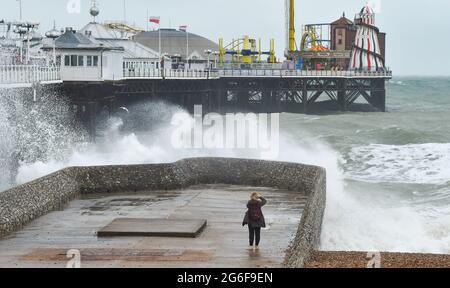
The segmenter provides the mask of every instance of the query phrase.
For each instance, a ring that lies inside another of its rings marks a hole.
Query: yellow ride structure
[[[258,63],[262,63],[262,55],[268,55],[268,63],[276,63],[275,50],[275,45],[274,38],[270,40],[270,51],[262,51],[261,39],[258,40],[258,46],[256,39],[253,39],[246,35],[243,38],[233,39],[232,42],[225,46],[224,43],[223,38],[219,38],[219,48],[218,59],[219,63],[224,63],[226,55],[231,55],[231,63],[241,63],[245,64]]]
[[[295,42],[295,1],[293,0],[286,0],[286,10],[288,15],[287,16],[288,21],[287,24],[287,33],[288,33],[287,37],[288,41],[287,45],[288,49],[288,52],[294,52],[296,47]]]
[[[297,49],[295,38],[295,0],[285,0],[286,10],[286,50],[285,55],[287,59],[297,61],[299,57],[299,52],[303,52],[307,51],[314,52],[328,51],[329,49],[327,47],[323,46],[321,41],[318,36],[315,26],[305,26],[302,36],[299,49]]]
[[[319,44],[320,40],[318,40],[317,32],[315,27],[313,26],[305,26],[301,41],[300,51],[304,52],[307,51],[319,52],[322,51],[328,51],[329,49],[321,44]]]

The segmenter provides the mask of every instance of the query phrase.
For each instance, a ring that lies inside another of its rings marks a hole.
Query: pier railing
[[[160,69],[124,69],[124,78],[128,79],[139,78],[155,78],[178,79],[202,79],[217,78],[219,74],[215,71],[199,70],[190,70]]]
[[[392,78],[392,72],[388,70],[382,71],[344,71],[322,70],[313,70],[309,71],[305,70],[293,70],[271,69],[258,69],[246,70],[242,69],[206,70],[184,70],[162,69],[144,69],[134,70],[126,69],[124,72],[124,79],[131,79],[135,78],[140,79],[144,78],[175,79],[211,79],[237,77],[262,77],[293,78],[309,78],[313,77],[324,78]]]
[[[388,70],[384,71],[344,71],[322,70],[277,70],[273,69],[267,70],[244,70],[240,69],[238,70],[218,70],[219,77],[274,77],[289,78],[293,77],[298,78],[316,77],[325,78],[370,78],[374,78],[378,77],[383,78],[392,78],[392,72]]]
[[[48,66],[26,65],[0,65],[0,85],[21,86],[28,86],[39,83],[50,82],[54,82],[61,81],[60,67],[54,66]]]

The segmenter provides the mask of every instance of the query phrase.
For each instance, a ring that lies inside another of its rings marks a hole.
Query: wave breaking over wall
[[[265,159],[271,160],[311,164],[327,168],[327,206],[321,238],[321,250],[414,252],[437,253],[450,253],[450,212],[447,207],[442,207],[437,214],[436,206],[443,197],[448,197],[449,190],[443,185],[448,172],[446,163],[448,146],[441,144],[435,152],[428,153],[431,144],[398,146],[392,145],[374,145],[354,147],[350,150],[348,159],[313,135],[300,140],[292,134],[303,127],[295,123],[295,129],[285,127],[293,122],[284,123],[281,116],[280,130],[280,155],[275,159]],[[138,103],[136,110],[129,106],[131,113],[127,121],[120,117],[110,119],[99,129],[102,135],[96,143],[85,143],[83,130],[66,130],[58,125],[64,126],[64,120],[60,123],[34,115],[29,120],[47,128],[34,130],[44,136],[34,143],[33,137],[27,137],[19,146],[9,131],[15,131],[13,124],[0,126],[1,133],[0,146],[3,157],[9,158],[4,152],[12,147],[43,147],[45,157],[35,157],[19,163],[16,184],[21,184],[69,166],[115,165],[165,163],[173,162],[184,158],[199,157],[222,157],[260,159],[261,151],[233,149],[214,150],[206,149],[173,149],[169,138],[174,129],[170,124],[170,119],[174,113],[185,113],[177,107],[162,103]],[[416,182],[423,178],[431,185],[435,185],[433,203],[423,203],[421,199],[406,201],[393,192],[397,183],[403,181]],[[380,183],[379,189],[366,186],[365,182]],[[1,167],[4,178],[8,171],[8,167]],[[63,119],[70,119],[70,113],[65,113]],[[351,163],[353,158],[365,164]],[[431,164],[422,169],[423,165],[427,161]],[[190,116],[185,116],[187,121],[191,121]]]

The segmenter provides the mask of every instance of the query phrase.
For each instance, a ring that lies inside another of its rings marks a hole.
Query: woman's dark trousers
[[[259,246],[260,240],[261,228],[257,228],[251,227],[249,225],[249,242],[252,247],[255,242],[256,246]]]

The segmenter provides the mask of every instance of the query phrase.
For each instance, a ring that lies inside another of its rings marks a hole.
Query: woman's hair
[[[258,192],[252,192],[250,196],[250,199],[253,200],[258,200],[258,199],[260,196]]]

